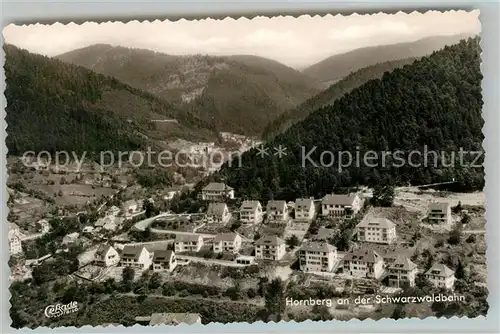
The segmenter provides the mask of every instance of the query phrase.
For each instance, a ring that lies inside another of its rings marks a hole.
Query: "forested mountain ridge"
[[[317,79],[328,85],[332,84],[353,72],[365,67],[379,63],[395,60],[426,56],[442,48],[447,45],[451,45],[457,43],[462,39],[470,37],[467,35],[453,35],[451,36],[434,36],[425,38],[412,42],[375,46],[356,49],[348,52],[332,56],[303,70],[302,73]]]
[[[261,57],[240,55],[234,56],[213,56],[201,55],[175,56],[152,51],[99,44],[76,50],[57,56],[61,60],[83,66],[99,73],[112,76],[133,87],[147,91],[181,109],[195,114],[206,123],[220,131],[226,131],[250,135],[260,135],[262,127],[282,113],[304,101],[319,91],[319,82],[300,72],[275,61]]]
[[[202,121],[188,113],[180,112],[167,103],[146,92],[138,90],[120,82],[114,78],[95,73],[87,69],[26,51],[11,45],[4,45],[6,55],[5,70],[7,87],[5,93],[7,101],[7,146],[10,154],[17,155],[29,150],[53,152],[57,150],[76,151],[128,150],[137,148],[147,143],[149,133],[157,133],[155,125],[151,123],[151,118],[175,118],[179,121],[161,134],[162,138],[181,136],[188,137],[214,134],[211,129],[207,129]]]
[[[266,199],[272,198],[291,199],[306,196],[321,196],[332,191],[336,187],[350,187],[358,185],[372,186],[377,184],[414,185],[455,180],[454,190],[478,190],[484,187],[484,171],[482,167],[463,166],[472,162],[475,156],[464,156],[464,165],[459,164],[458,151],[482,151],[483,134],[482,129],[484,122],[481,116],[482,105],[479,38],[473,38],[444,49],[384,75],[381,79],[372,80],[340,98],[333,105],[325,107],[311,114],[303,121],[294,125],[267,143],[269,153],[262,159],[254,149],[243,154],[240,167],[226,165],[212,178],[223,180],[236,189],[242,197]],[[405,159],[403,165],[389,156],[383,161],[379,152],[376,168],[362,160],[363,156],[369,150],[394,152],[401,150]],[[341,151],[351,152],[354,160],[358,151],[361,155],[361,163],[338,168],[337,154],[332,165],[328,167],[332,156],[322,153],[328,151],[336,154]],[[422,166],[422,156],[411,156],[412,165],[420,163],[418,167],[409,166],[411,150],[423,151],[424,146],[438,153],[438,163],[434,167],[434,157],[429,158],[427,166]],[[286,155],[279,157],[272,148],[280,146],[286,147]],[[454,159],[450,159],[452,152],[456,152]],[[452,162],[454,166],[443,166]],[[323,165],[320,161],[323,154]]]
[[[306,118],[312,112],[320,108],[334,103],[334,101],[342,97],[342,96],[372,79],[380,78],[385,73],[413,62],[417,58],[409,58],[400,60],[390,61],[369,66],[352,73],[347,76],[316,95],[307,100],[298,106],[282,114],[268,124],[263,131],[261,136],[265,139],[269,139],[278,134],[284,131],[294,124]]]

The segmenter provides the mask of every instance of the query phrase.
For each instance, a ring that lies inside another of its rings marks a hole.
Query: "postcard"
[[[488,314],[483,133],[479,10],[360,15],[314,15],[162,21],[11,25],[4,28],[5,51],[8,190],[8,232],[12,328],[125,325],[163,326],[292,321],[348,321],[354,319],[479,317]]]

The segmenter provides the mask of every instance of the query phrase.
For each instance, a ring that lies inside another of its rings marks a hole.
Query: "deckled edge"
[[[480,33],[481,62],[480,67],[483,78],[481,82],[481,88],[483,103],[482,116],[484,112],[484,100],[483,47],[483,32],[481,20],[481,9],[470,6],[457,9],[452,8],[443,10],[435,9],[416,9],[408,10],[404,9],[388,13],[381,11],[369,13],[369,9],[364,13],[342,11],[334,15],[328,13],[322,14],[304,14],[300,13],[283,15],[257,15],[249,16],[241,15],[236,19],[231,15],[227,15],[223,19],[213,18],[221,15],[210,14],[206,16],[198,14],[204,18],[196,19],[179,18],[170,20],[167,18],[163,20],[158,19],[150,20],[146,19],[142,20],[132,19],[101,21],[97,24],[108,23],[120,23],[125,24],[133,22],[141,23],[166,22],[206,21],[210,20],[219,21],[237,21],[252,20],[258,18],[274,19],[279,18],[298,18],[302,17],[319,18],[341,17],[355,15],[359,16],[366,15],[392,15],[401,14],[412,15],[419,14],[424,15],[429,12],[466,12],[479,11],[478,19],[481,26]],[[112,324],[95,326],[87,325],[78,327],[74,326],[52,327],[41,326],[34,328],[24,327],[20,330],[59,330],[63,329],[82,330],[88,329],[95,330],[110,328],[174,328],[187,329],[206,328],[223,326],[227,329],[233,325],[255,325],[264,324],[273,326],[281,324],[304,324],[360,322],[377,323],[381,321],[387,323],[391,322],[398,323],[414,320],[451,320],[462,319],[484,321],[487,317],[483,316],[471,317],[464,316],[440,317],[430,316],[421,318],[417,317],[410,317],[396,320],[389,318],[383,318],[375,320],[370,318],[362,319],[353,318],[348,320],[317,321],[307,320],[300,322],[294,320],[286,321],[282,320],[278,322],[271,321],[266,323],[262,321],[225,323],[213,322],[206,324],[195,324],[191,325],[183,323],[175,327],[166,325],[152,326],[136,324],[132,326],[116,325]],[[63,24],[58,21],[51,24],[40,23],[20,24],[11,23],[2,27],[2,82],[3,86],[2,103],[4,114],[2,121],[4,132],[2,147],[5,147],[3,161],[5,180],[8,181],[7,164],[7,152],[6,139],[7,135],[6,112],[7,101],[5,95],[6,82],[5,77],[5,53],[3,49],[5,42],[3,31],[7,26],[13,24],[19,26],[46,25],[76,25],[96,23],[95,21],[85,21],[81,23],[70,22]],[[488,302],[491,307],[493,299],[490,289],[492,278],[489,274],[491,261],[487,259],[491,257],[492,248],[487,245],[488,228],[485,227],[486,260],[488,273]],[[13,329],[10,317],[11,297],[9,280],[11,272],[8,262],[9,255],[8,242],[3,247],[8,260],[2,265],[7,267],[6,273],[8,286],[6,296],[8,296],[8,310],[10,322],[9,327]],[[7,189],[7,183],[3,188],[3,205],[4,221],[7,221],[8,209],[7,203],[9,196]],[[487,156],[485,151],[484,172],[485,192],[487,188]],[[482,147],[484,151],[486,137],[485,133],[486,125],[484,117],[483,133],[484,137]],[[7,236],[8,224],[3,224],[2,231]],[[487,199],[485,199],[485,217],[487,213]],[[486,219],[486,225],[488,225],[488,219]]]

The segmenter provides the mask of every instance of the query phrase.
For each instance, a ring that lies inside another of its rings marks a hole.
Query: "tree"
[[[397,304],[391,316],[391,318],[396,320],[401,319],[407,317],[407,315],[403,305],[401,304]]]
[[[129,266],[127,266],[123,269],[122,274],[122,282],[128,283],[133,281],[135,274],[135,269]]]
[[[299,245],[300,243],[299,239],[298,238],[294,233],[290,238],[288,238],[286,242],[288,246],[292,249]]]
[[[462,231],[462,224],[456,224],[456,225],[450,233],[448,240],[448,243],[452,245],[456,245],[460,243]]]
[[[374,206],[389,207],[393,205],[393,203],[395,195],[395,191],[394,186],[390,185],[376,185],[374,188],[373,192],[373,196],[371,200],[371,201]]]
[[[461,279],[466,279],[466,272],[463,264],[461,260],[459,258],[455,273],[456,278],[460,280]]]
[[[460,213],[462,210],[462,205],[460,200],[457,205],[453,207],[452,208],[452,212],[456,214]]]
[[[312,309],[312,319],[316,321],[328,321],[333,319],[333,317],[329,310],[329,308],[325,305],[314,305]]]
[[[149,288],[153,290],[154,290],[160,287],[162,282],[160,274],[157,272],[156,272],[152,274],[149,280]]]
[[[466,224],[470,223],[471,219],[470,215],[466,213],[465,213],[462,218],[461,221],[462,224]]]
[[[280,321],[283,313],[284,313],[286,305],[285,302],[285,286],[283,281],[279,278],[274,278],[270,283],[266,292],[265,297],[265,306],[267,310],[268,315],[275,317],[276,321]]]

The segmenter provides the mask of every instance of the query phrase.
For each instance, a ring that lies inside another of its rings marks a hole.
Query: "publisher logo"
[[[55,318],[68,314],[73,313],[79,311],[78,306],[76,301],[74,301],[68,304],[61,304],[49,305],[46,307],[44,312],[46,317],[51,318]]]

